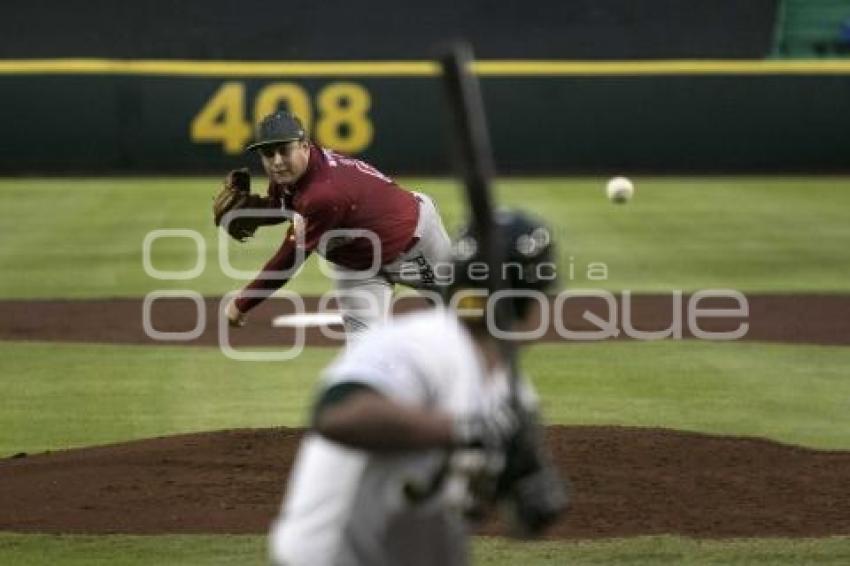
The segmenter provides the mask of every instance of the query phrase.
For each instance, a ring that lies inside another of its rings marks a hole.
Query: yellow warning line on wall
[[[350,77],[433,77],[439,74],[439,66],[433,61],[314,61],[292,62],[160,60],[73,59],[0,59],[0,75],[136,75],[192,77]],[[474,63],[476,73],[483,77],[584,76],[700,75],[803,75],[850,74],[850,60],[831,59],[827,60],[689,60],[609,61],[519,60],[481,60]]]

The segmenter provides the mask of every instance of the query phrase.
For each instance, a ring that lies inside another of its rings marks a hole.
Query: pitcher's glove
[[[225,218],[228,213],[248,209],[265,209],[269,207],[269,198],[250,193],[250,172],[244,168],[229,172],[220,191],[215,196],[213,202],[214,225],[219,226],[224,222],[226,230],[231,237],[240,242],[244,242],[246,238],[252,237],[259,226],[271,223],[267,217],[252,216],[249,211],[244,215],[240,215],[234,218],[229,217]]]

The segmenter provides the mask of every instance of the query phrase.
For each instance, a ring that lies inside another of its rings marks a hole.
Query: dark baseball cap
[[[255,141],[246,147],[246,151],[254,150],[267,145],[273,145],[305,139],[305,132],[303,126],[298,118],[286,110],[279,110],[267,116],[257,125]]]

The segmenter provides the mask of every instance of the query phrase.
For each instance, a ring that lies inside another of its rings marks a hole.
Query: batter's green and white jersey
[[[442,491],[424,502],[413,503],[404,496],[405,484],[426,485],[443,462],[444,452],[435,450],[388,454],[378,454],[350,449],[311,432],[304,438],[295,463],[280,516],[271,527],[270,553],[275,563],[290,566],[341,566],[454,565],[467,563],[465,522]],[[455,415],[467,415],[492,410],[508,399],[508,375],[502,370],[486,375],[484,361],[468,332],[451,311],[436,309],[399,317],[363,336],[360,342],[342,354],[324,373],[324,387],[346,382],[363,383],[398,402],[423,407],[437,408]],[[523,386],[525,402],[532,404],[534,395],[527,383]]]

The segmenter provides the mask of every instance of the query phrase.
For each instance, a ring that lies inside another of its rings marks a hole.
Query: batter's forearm
[[[450,416],[430,410],[398,404],[374,392],[362,392],[353,395],[341,402],[325,408],[316,416],[315,427],[317,432],[331,440],[355,448],[380,452],[415,450],[450,447],[453,442],[453,424]]]

